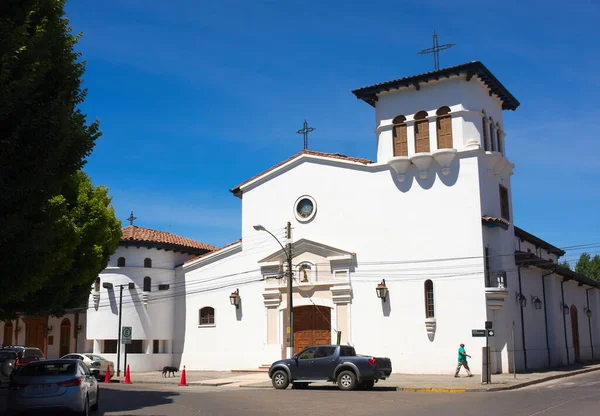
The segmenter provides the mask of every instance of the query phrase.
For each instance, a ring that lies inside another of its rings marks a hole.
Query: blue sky
[[[167,231],[220,246],[240,238],[240,201],[227,190],[302,149],[302,137],[296,134],[305,117],[317,130],[311,135],[310,149],[375,159],[374,110],[350,93],[358,87],[430,70],[432,57],[417,55],[418,51],[430,46],[432,30],[438,31],[440,42],[457,44],[440,56],[442,67],[480,59],[522,103],[516,112],[505,112],[508,157],[517,165],[512,180],[515,224],[559,246],[600,241],[600,220],[597,214],[600,198],[599,142],[595,127],[600,116],[596,103],[600,85],[596,70],[600,65],[598,25],[600,10],[592,1],[571,0],[568,7],[557,1],[514,1],[492,2],[392,1],[345,2],[323,1],[246,1],[72,0],[66,6],[73,30],[84,34],[77,47],[87,64],[84,84],[90,91],[83,108],[90,119],[99,118],[103,134],[85,168],[95,183],[109,187],[117,215],[125,223],[131,209],[139,219],[135,224]]]

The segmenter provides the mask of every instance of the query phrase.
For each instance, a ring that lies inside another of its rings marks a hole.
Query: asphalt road
[[[331,388],[277,391],[273,389],[210,387],[177,387],[142,384],[128,386],[115,384],[103,387],[100,409],[96,415],[194,416],[217,415],[323,415],[340,414],[344,416],[377,414],[382,415],[401,415],[489,416],[494,415],[537,416],[592,415],[597,414],[600,407],[600,371],[579,376],[567,378],[519,390],[493,393],[412,393],[383,390],[344,392]]]

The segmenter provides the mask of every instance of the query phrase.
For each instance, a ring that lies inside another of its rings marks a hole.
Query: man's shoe
[[[459,378],[459,376],[457,375],[453,376],[456,378]]]
[[[469,374],[468,377],[473,377],[473,374]]]

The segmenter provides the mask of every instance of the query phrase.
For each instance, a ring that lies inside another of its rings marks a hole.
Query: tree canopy
[[[111,250],[113,239],[91,230],[100,217],[113,232],[114,224],[103,216],[113,216],[104,187],[95,189],[80,171],[100,135],[98,122],[87,123],[86,117],[79,108],[86,96],[86,90],[81,87],[85,64],[74,49],[80,35],[73,35],[64,11],[65,0],[5,0],[0,3],[0,271],[1,315],[15,313],[10,305],[23,305],[27,302],[42,300],[37,296],[47,288],[64,287],[63,279],[81,275],[81,279],[87,279],[88,272],[104,263],[103,256]],[[56,306],[72,303],[59,301]],[[89,204],[80,198],[90,198]],[[71,285],[74,294],[79,292]],[[85,220],[83,214],[92,216]]]
[[[582,253],[579,258],[575,266],[575,271],[597,281],[600,281],[600,255],[597,254],[592,257],[587,253]]]

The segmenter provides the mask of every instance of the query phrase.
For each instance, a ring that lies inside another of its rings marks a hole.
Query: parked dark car
[[[11,375],[15,368],[15,364],[18,358],[17,354],[18,353],[12,350],[2,349],[0,352],[0,384],[5,384],[9,382]]]
[[[273,386],[277,389],[286,389],[291,382],[294,388],[303,388],[314,382],[335,382],[341,390],[368,389],[372,388],[377,381],[387,379],[392,371],[391,359],[387,358],[357,355],[353,347],[342,345],[324,345],[322,346],[312,346],[305,349],[291,359],[287,359],[274,362],[269,369],[269,373]]]
[[[5,352],[14,352],[16,355],[16,359],[14,363],[14,369],[17,370],[21,367],[33,361],[41,360],[45,359],[43,353],[40,349],[35,347],[17,346],[10,346],[6,347],[3,347],[0,351]]]

